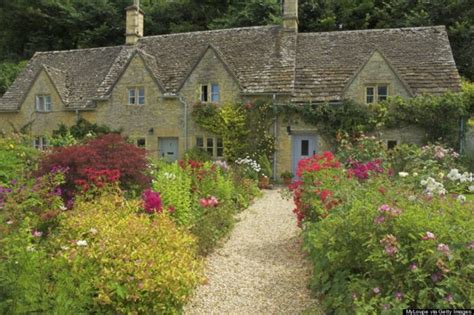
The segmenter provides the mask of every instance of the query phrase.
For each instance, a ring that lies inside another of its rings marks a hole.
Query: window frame
[[[224,146],[222,137],[214,136],[203,136],[199,135],[195,137],[195,146],[196,148],[205,152],[210,155],[212,159],[218,160],[223,158],[224,152]],[[212,140],[212,146],[208,146],[211,142]],[[222,153],[221,155],[218,153]]]
[[[128,87],[127,90],[127,105],[132,106],[144,106],[146,103],[146,91],[145,87],[141,86],[136,86],[132,87]],[[133,102],[130,101],[133,99]],[[132,93],[133,91],[133,95],[132,97]]]
[[[47,113],[52,111],[52,102],[51,95],[49,94],[38,94],[36,95],[35,96],[35,108],[36,112]],[[49,102],[46,102],[46,100],[49,100]],[[40,107],[39,105],[41,104],[42,106]]]
[[[200,101],[204,103],[208,103],[209,101],[209,84],[201,84],[200,87]]]
[[[374,83],[372,84],[366,84],[365,87],[365,103],[368,104],[374,104],[382,102],[387,100],[390,96],[390,84],[388,83]],[[378,90],[382,87],[386,87],[386,95],[380,95]],[[373,94],[369,94],[367,89],[373,89]],[[372,102],[367,101],[369,96],[373,98]],[[381,97],[385,97],[382,101]]]
[[[43,136],[36,136],[33,140],[33,147],[38,150],[43,151],[44,151],[48,150],[50,146],[47,137]]]
[[[200,102],[205,103],[219,103],[221,100],[221,87],[219,83],[207,83],[203,84],[200,84],[200,93],[199,98]]]

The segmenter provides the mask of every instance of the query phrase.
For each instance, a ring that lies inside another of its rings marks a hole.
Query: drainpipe
[[[273,179],[276,180],[277,178],[277,173],[276,175],[277,169],[277,152],[275,148],[274,147],[273,160]],[[280,140],[279,139],[277,136],[278,128],[278,118],[276,115],[274,123],[274,136],[276,141],[275,144],[276,146],[276,142]],[[276,112],[275,102],[276,100],[276,94],[273,94],[272,101],[273,110]]]
[[[464,147],[465,125],[465,121],[464,117],[461,117],[460,122],[460,137],[459,135],[460,143],[459,151],[460,155],[463,155],[464,153],[465,148]]]
[[[188,149],[188,106],[189,108],[188,104],[185,99],[182,95],[179,95],[178,98],[180,102],[184,105],[184,125],[185,143],[185,151],[189,150]]]
[[[76,114],[76,123],[78,123],[80,119],[80,116],[79,111],[77,108],[75,112]]]

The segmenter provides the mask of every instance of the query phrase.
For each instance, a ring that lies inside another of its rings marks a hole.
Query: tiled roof
[[[203,54],[210,47],[215,50],[236,78],[244,93],[279,93],[292,95],[295,102],[340,100],[343,96],[344,88],[354,75],[376,50],[383,55],[415,95],[426,93],[435,94],[460,90],[460,79],[455,65],[445,27],[432,27],[315,33],[298,33],[285,31],[281,26],[264,26],[144,37],[134,46],[124,46],[36,53],[0,101],[0,111],[17,111],[39,71],[45,70],[55,85],[66,106],[72,109],[82,109],[94,107],[94,100],[107,98],[116,82],[134,55],[139,54],[154,77],[165,93],[172,94],[179,93],[179,89]]]
[[[330,32],[316,33],[302,33],[298,34],[296,70],[295,101],[311,100],[316,101],[340,100],[343,96],[344,88],[351,78],[376,50],[380,52],[408,85],[415,95],[427,93],[432,94],[440,94],[449,91],[460,91],[460,78],[452,54],[447,34],[444,26],[412,28]]]

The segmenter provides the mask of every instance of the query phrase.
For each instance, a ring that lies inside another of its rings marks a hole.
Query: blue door
[[[173,162],[178,160],[178,138],[159,138],[159,146],[160,148],[159,153],[159,157],[169,162]]]
[[[302,134],[298,135],[292,135],[292,173],[296,175],[297,166],[299,161],[306,158],[313,156],[316,152],[317,148],[316,147],[316,135],[307,134],[303,135]]]

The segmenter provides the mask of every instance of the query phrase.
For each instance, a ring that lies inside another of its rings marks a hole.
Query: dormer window
[[[220,86],[217,84],[208,84],[204,85],[201,85],[201,90],[200,101],[205,103],[209,102],[218,103],[220,100]]]
[[[128,105],[144,105],[145,103],[145,89],[142,87],[134,87],[128,89]]]
[[[38,95],[37,94],[35,103],[36,101],[35,108],[36,106],[36,111],[41,112],[51,112],[52,108],[51,103],[51,96],[49,95]]]
[[[373,103],[386,101],[388,98],[388,85],[386,84],[376,84],[378,85],[374,85],[368,86],[366,88],[366,103],[369,104]]]

